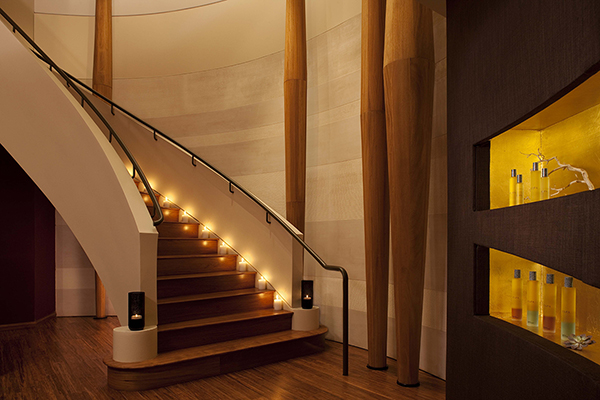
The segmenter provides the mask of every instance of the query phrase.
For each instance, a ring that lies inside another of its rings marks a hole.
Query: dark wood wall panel
[[[0,325],[8,325],[30,323],[55,313],[55,235],[54,208],[41,191],[4,148],[0,145],[0,179],[2,199],[4,206],[2,229],[0,233]]]
[[[599,262],[600,258],[600,243],[598,232],[600,225],[600,215],[597,211],[600,203],[600,190],[595,190],[541,202],[514,207],[479,212],[475,213],[476,229],[475,243],[519,256],[571,275],[593,286],[600,288]]]
[[[505,0],[501,1],[447,0],[448,24],[448,219],[448,316],[447,399],[509,399],[600,398],[600,366],[527,331],[487,316],[476,316],[484,307],[485,290],[484,273],[478,269],[483,263],[479,259],[476,266],[476,245],[499,249],[571,274],[600,288],[600,256],[594,228],[599,226],[600,192],[592,192],[516,207],[487,211],[476,211],[487,208],[474,195],[476,167],[480,186],[485,183],[485,174],[476,163],[474,147],[526,119],[557,99],[600,68],[600,0]]]

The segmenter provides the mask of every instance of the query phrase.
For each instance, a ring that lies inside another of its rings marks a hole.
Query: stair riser
[[[176,255],[199,254],[216,254],[218,250],[218,241],[214,240],[205,240],[201,239],[195,240],[158,240],[158,255]]]
[[[186,224],[176,224],[164,223],[157,226],[157,229],[161,237],[168,237],[191,238],[198,238],[199,224],[194,223]]]
[[[237,256],[234,255],[220,256],[215,255],[214,257],[206,258],[165,259],[158,259],[157,270],[158,276],[186,274],[226,271],[232,271],[236,269],[237,260]]]
[[[255,285],[255,273],[240,274],[223,276],[212,276],[197,278],[162,280],[157,281],[158,299],[164,298],[197,294],[218,292],[222,291],[244,289],[253,288]]]
[[[179,220],[179,210],[177,209],[169,209],[161,208],[162,212],[163,212],[164,222],[178,222]],[[150,215],[152,215],[154,210],[152,205],[149,205],[148,208]]]
[[[292,314],[280,314],[267,317],[249,320],[231,322],[194,328],[189,328],[163,332],[158,332],[158,352],[165,352],[219,342],[226,341],[276,332],[283,331],[291,329],[291,320]]]
[[[223,315],[246,312],[274,307],[273,306],[273,291],[256,293],[245,295],[185,302],[169,304],[158,304],[158,314],[159,324],[164,324],[218,316]]]
[[[238,371],[311,354],[325,350],[324,334],[318,336],[280,343],[276,343],[249,349],[233,351],[229,353],[201,358],[164,366],[135,369],[119,369],[108,366],[108,386],[116,390],[137,391],[160,388],[170,385]]]
[[[141,193],[143,200],[147,206],[153,206],[153,204],[150,195],[149,195],[146,193]],[[159,199],[160,195],[156,194],[155,195],[157,200]]]

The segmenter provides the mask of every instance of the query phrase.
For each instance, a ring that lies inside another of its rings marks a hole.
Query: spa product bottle
[[[514,277],[512,280],[512,286],[511,309],[511,319],[522,321],[522,290],[521,269],[514,269]]]
[[[517,183],[517,170],[512,168],[511,172],[511,176],[509,180],[509,206],[513,206],[517,204],[517,191],[516,187]]]
[[[527,290],[527,325],[536,327],[539,326],[539,283],[536,279],[536,271],[529,271],[529,278]]]
[[[550,182],[547,168],[542,168],[541,172],[540,189],[540,199],[542,200],[546,200],[550,198]]]
[[[561,340],[567,340],[569,335],[575,334],[576,326],[576,290],[573,286],[573,277],[565,277],[564,286],[561,291]]]
[[[546,274],[546,283],[544,287],[543,304],[543,332],[556,332],[556,286],[554,283],[554,274]]]
[[[520,173],[518,176],[517,174],[516,193],[516,203],[517,205],[524,204],[524,190],[522,180],[522,176]]]
[[[538,162],[533,162],[533,165],[531,171],[530,201],[532,202],[540,200],[540,190],[541,176],[541,172],[539,168]]]

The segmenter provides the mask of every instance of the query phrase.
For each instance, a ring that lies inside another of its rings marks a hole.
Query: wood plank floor
[[[421,387],[415,388],[404,388],[396,385],[396,366],[394,360],[388,359],[389,371],[373,371],[366,368],[367,354],[366,350],[350,347],[350,376],[344,377],[341,373],[342,348],[339,343],[327,341],[327,350],[322,353],[230,374],[143,392],[119,392],[106,387],[106,368],[101,359],[111,352],[112,329],[119,324],[114,316],[102,321],[86,317],[51,319],[32,328],[0,331],[0,399],[210,399],[413,399],[436,400],[445,398],[445,382],[426,373],[420,372]]]

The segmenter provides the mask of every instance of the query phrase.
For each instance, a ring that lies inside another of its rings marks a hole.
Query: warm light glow
[[[206,224],[203,228],[203,231],[211,231],[210,227],[207,225]]]
[[[281,299],[279,295],[280,294],[277,294],[275,300],[280,300]]]
[[[187,211],[184,211],[183,214],[184,217],[187,216]]]
[[[266,280],[265,277],[261,276],[259,279],[259,281],[265,281]]]

